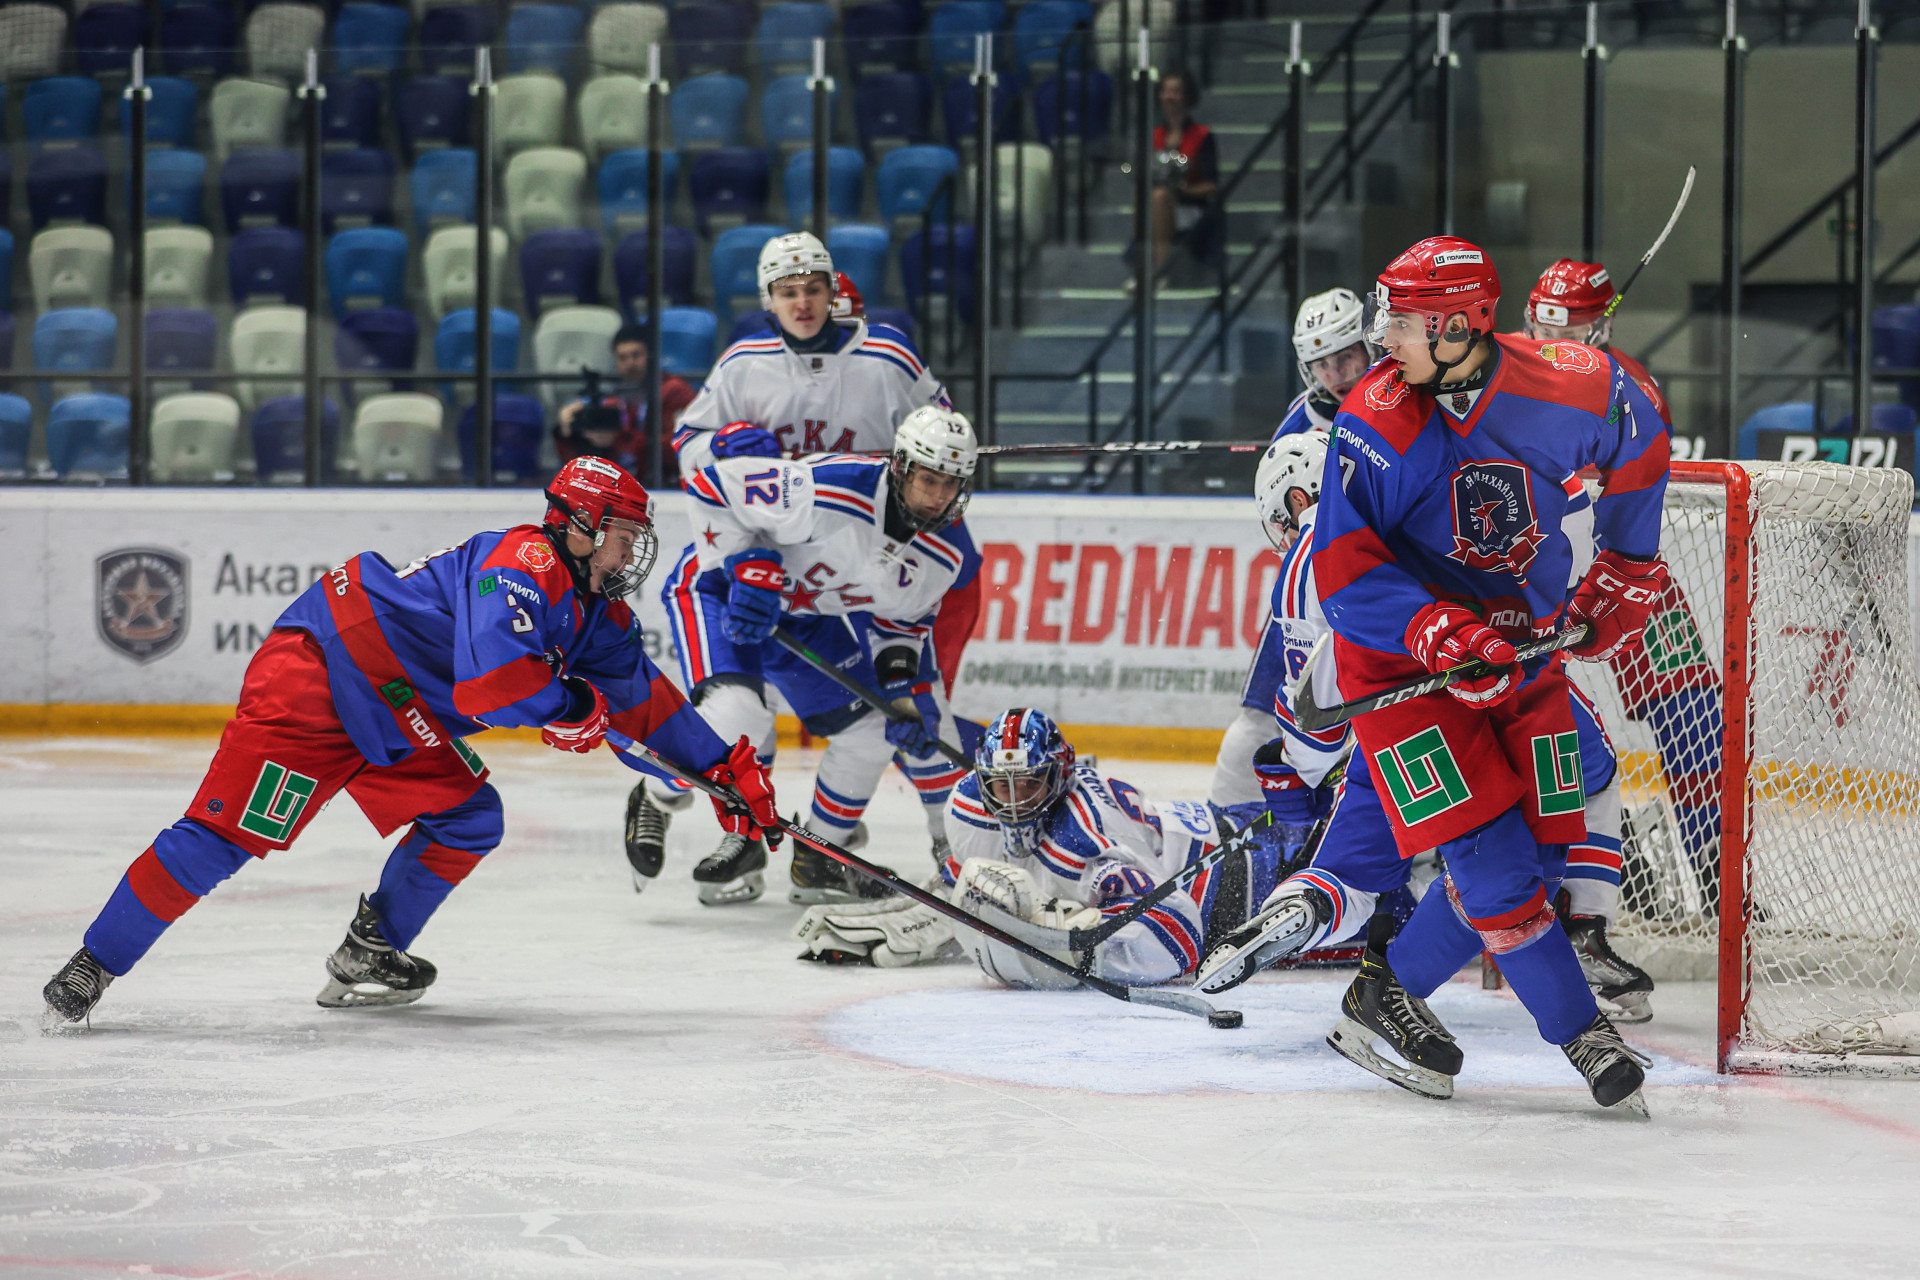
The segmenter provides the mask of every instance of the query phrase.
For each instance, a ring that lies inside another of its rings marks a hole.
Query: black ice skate
[[[814,848],[795,839],[789,871],[791,883],[789,901],[800,906],[889,897],[893,891],[882,883],[853,871]],[[851,852],[864,848],[869,838],[864,822],[860,822],[841,846]]]
[[[931,845],[931,854],[934,864],[936,876],[940,876],[951,853],[950,842],[943,836],[934,836]]]
[[[325,961],[330,980],[316,998],[318,1004],[330,1008],[378,1007],[408,1004],[418,1000],[437,978],[437,969],[431,963],[392,946],[384,937],[378,917],[364,894],[343,943]]]
[[[1310,885],[1301,885],[1298,890],[1273,900],[1252,918],[1232,931],[1205,957],[1196,974],[1196,986],[1211,995],[1226,991],[1246,981],[1259,971],[1297,954],[1306,939],[1332,919],[1334,906],[1324,891]]]
[[[1385,949],[1395,926],[1392,917],[1383,914],[1372,917],[1360,973],[1342,999],[1343,1017],[1327,1035],[1327,1045],[1357,1065],[1405,1089],[1427,1097],[1445,1100],[1453,1095],[1453,1078],[1460,1069],[1464,1058],[1453,1037],[1422,1000],[1403,989],[1386,960]],[[1401,1061],[1384,1057],[1375,1046],[1376,1038],[1383,1039]]]
[[[1649,974],[1613,952],[1606,934],[1606,921],[1601,917],[1564,915],[1563,920],[1565,931],[1576,952],[1584,977],[1607,1012],[1620,1022],[1634,1024],[1648,1022],[1653,1016],[1648,998],[1655,985]]]
[[[42,1031],[53,1033],[65,1030],[72,1024],[90,1018],[91,1011],[115,977],[104,970],[89,949],[83,946],[43,988],[43,997],[47,1005],[42,1017]]]
[[[1650,1059],[1625,1044],[1620,1034],[1602,1012],[1577,1038],[1561,1047],[1569,1060],[1585,1077],[1595,1101],[1604,1108],[1615,1108],[1645,1118],[1649,1115],[1641,1089]]]
[[[692,874],[697,884],[699,901],[704,905],[729,905],[749,903],[761,897],[764,890],[764,871],[768,863],[764,842],[741,834],[729,833],[724,835],[715,850],[698,864]]]
[[[628,798],[624,835],[626,856],[629,863],[635,892],[643,892],[659,875],[664,863],[664,843],[671,819],[670,813],[653,803],[647,793],[646,784],[643,780],[635,784]]]

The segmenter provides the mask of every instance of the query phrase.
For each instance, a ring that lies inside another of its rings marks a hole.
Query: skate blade
[[[1652,1021],[1653,1014],[1646,992],[1627,993],[1621,996],[1609,998],[1595,991],[1596,1002],[1601,1010],[1613,1023],[1631,1025]]]
[[[760,898],[764,891],[764,874],[756,870],[726,883],[712,883],[702,882],[698,884],[698,897],[701,904],[709,906],[735,905],[749,903]]]
[[[1442,1073],[1386,1057],[1375,1049],[1375,1035],[1353,1019],[1343,1017],[1327,1035],[1326,1042],[1337,1053],[1380,1078],[1418,1095],[1438,1100],[1450,1099],[1454,1093],[1453,1078]]]
[[[50,1005],[45,1005],[41,1013],[40,1028],[43,1035],[48,1036],[78,1035],[91,1028],[87,1018],[71,1019]]]
[[[1642,1089],[1636,1089],[1634,1092],[1612,1106],[1605,1109],[1607,1113],[1625,1115],[1642,1120],[1650,1120],[1651,1116]]]
[[[634,890],[636,894],[642,894],[654,883],[657,877],[653,876],[646,876],[637,869],[629,867]]]
[[[330,976],[327,984],[315,998],[318,1005],[329,1008],[387,1007],[410,1004],[419,1000],[425,993],[425,987],[405,990],[392,988],[375,983],[348,984]]]
[[[797,905],[843,904],[862,900],[842,889],[820,888],[796,888],[789,889],[788,902]]]
[[[1223,992],[1249,979],[1257,972],[1294,955],[1311,930],[1312,912],[1303,904],[1288,904],[1263,925],[1250,941],[1221,951],[1204,962],[1195,982],[1199,989],[1210,994]]]

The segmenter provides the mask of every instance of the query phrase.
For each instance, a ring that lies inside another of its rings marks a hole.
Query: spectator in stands
[[[1162,76],[1158,88],[1158,100],[1165,124],[1154,127],[1153,146],[1157,162],[1152,205],[1153,265],[1164,270],[1176,240],[1197,263],[1208,259],[1213,251],[1218,223],[1219,166],[1216,141],[1208,128],[1189,115],[1199,100],[1199,87],[1190,73],[1175,71]]]
[[[562,464],[578,456],[595,456],[610,459],[637,476],[650,476],[653,441],[646,422],[647,404],[646,384],[649,356],[644,325],[626,324],[611,339],[617,383],[602,402],[605,407],[619,410],[619,428],[595,426],[578,420],[586,400],[579,399],[560,408],[555,433],[556,448]],[[695,391],[682,379],[670,375],[662,378],[661,392],[664,427],[663,481],[677,484],[678,463],[670,442],[679,415],[695,397]]]

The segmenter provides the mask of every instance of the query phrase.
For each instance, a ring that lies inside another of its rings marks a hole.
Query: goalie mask
[[[1065,741],[1057,724],[1039,710],[1016,708],[1001,713],[986,728],[975,752],[975,769],[981,800],[991,815],[1016,836],[1034,829],[1068,793],[1075,759],[1074,748]]]
[[[978,445],[973,428],[963,414],[934,405],[924,405],[910,413],[896,428],[889,470],[890,500],[906,523],[917,532],[931,532],[957,522],[964,513],[970,497],[972,478],[977,467]],[[952,490],[951,497],[937,507],[919,502],[918,494],[928,486],[914,477],[921,472],[958,478],[957,489],[947,482],[938,487]]]
[[[1256,471],[1254,494],[1264,534],[1272,546],[1283,554],[1291,548],[1298,535],[1297,519],[1288,500],[1288,494],[1298,491],[1306,494],[1310,506],[1318,503],[1324,467],[1329,449],[1329,436],[1323,431],[1314,430],[1289,434],[1269,446]]]
[[[554,477],[545,494],[549,505],[543,521],[557,552],[580,585],[590,587],[594,570],[604,573],[598,591],[610,600],[620,600],[636,592],[650,572],[657,553],[657,538],[651,521],[649,496],[636,479],[619,466],[599,457],[580,457],[568,462]],[[571,531],[593,539],[592,554],[581,558],[568,551],[566,535]]]

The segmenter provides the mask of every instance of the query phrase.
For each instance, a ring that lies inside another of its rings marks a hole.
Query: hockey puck
[[[1228,1009],[1214,1011],[1208,1015],[1208,1022],[1210,1026],[1219,1029],[1233,1029],[1242,1026],[1244,1019],[1241,1011]]]

